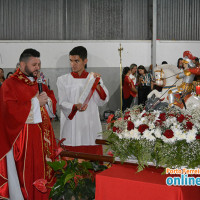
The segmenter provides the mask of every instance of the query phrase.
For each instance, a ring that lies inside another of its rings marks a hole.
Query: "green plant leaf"
[[[62,176],[59,180],[58,178],[56,182],[54,185],[51,190],[49,198],[58,197],[58,196],[62,196],[65,190],[64,185],[64,178],[66,177]]]
[[[64,181],[64,185],[71,179],[73,178],[75,174],[73,173],[69,174],[68,173],[65,177]]]
[[[49,162],[48,160],[47,164],[55,171],[57,171],[63,169],[64,165],[65,167],[66,162],[64,160],[60,160],[60,161]]]

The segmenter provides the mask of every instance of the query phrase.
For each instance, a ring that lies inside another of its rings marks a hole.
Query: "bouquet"
[[[137,159],[138,165],[138,171],[140,171],[152,161],[154,165],[159,166],[174,168],[185,166],[192,168],[197,167],[200,163],[200,114],[197,109],[192,109],[185,111],[174,108],[168,108],[163,111],[146,111],[140,106],[135,106],[126,112],[120,117],[118,117],[114,122],[111,115],[107,122],[110,124],[110,129],[103,133],[107,135],[107,139],[110,146],[111,150],[115,157],[119,157],[122,162],[132,158]]]

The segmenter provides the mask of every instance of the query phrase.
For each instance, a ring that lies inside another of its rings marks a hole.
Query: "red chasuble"
[[[48,199],[49,192],[44,194],[40,192],[33,186],[33,182],[39,179],[46,179],[49,185],[53,185],[53,171],[46,163],[46,161],[54,160],[54,154],[56,147],[56,143],[54,134],[47,111],[46,111],[45,107],[41,107],[42,123],[36,124],[25,124],[31,108],[31,99],[35,96],[38,91],[38,86],[36,82],[32,82],[23,74],[18,70],[14,75],[14,76],[6,80],[0,88],[0,138],[1,136],[0,145],[0,197],[8,198],[8,190],[6,166],[6,155],[12,147],[20,184],[24,199],[34,200],[37,199]],[[53,103],[54,111],[55,111],[56,100],[52,90],[51,92],[46,85],[43,85],[43,89],[51,99]]]

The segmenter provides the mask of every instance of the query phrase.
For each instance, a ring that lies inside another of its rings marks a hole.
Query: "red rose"
[[[185,119],[188,121],[193,117],[190,115],[185,115]]]
[[[164,132],[164,134],[163,135],[167,138],[172,138],[174,136],[174,132],[172,130],[168,129]]]
[[[130,116],[130,111],[128,112],[126,112],[124,118],[124,120],[128,120]]]
[[[114,126],[113,127],[113,132],[118,132],[119,130],[120,129]]]
[[[142,133],[147,129],[149,128],[149,126],[145,124],[143,124],[139,126],[138,129],[139,132]]]
[[[196,134],[196,139],[199,140],[200,140],[200,134],[198,134],[197,136]]]
[[[160,113],[159,119],[163,121],[166,121],[166,113]]]
[[[192,129],[193,125],[194,124],[190,122],[186,122],[186,128],[190,130]]]
[[[169,117],[175,117],[175,115],[173,114],[168,114]]]
[[[133,129],[134,129],[134,123],[131,121],[127,121],[127,130],[129,130],[129,131]]]
[[[145,113],[141,116],[143,117],[147,116],[147,113]]]
[[[177,117],[177,121],[180,123],[182,123],[185,118],[183,114],[181,114],[181,115]]]
[[[162,120],[157,120],[156,119],[155,126],[162,126],[163,123]]]

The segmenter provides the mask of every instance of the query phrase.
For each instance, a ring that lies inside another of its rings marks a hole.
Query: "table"
[[[166,186],[166,178],[170,175],[161,175],[164,169],[157,169],[154,167],[146,168],[141,172],[137,173],[137,165],[126,165],[116,164],[110,168],[96,175],[96,187],[95,200],[200,200],[200,186]]]

